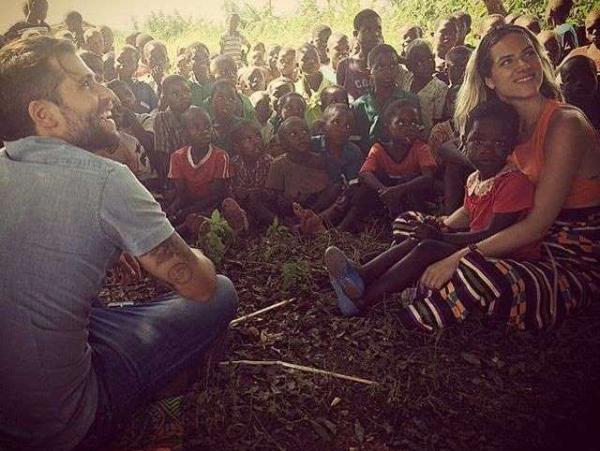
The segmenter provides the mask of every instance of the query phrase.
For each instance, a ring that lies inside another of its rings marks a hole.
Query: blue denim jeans
[[[145,304],[113,308],[93,308],[89,328],[89,340],[93,353],[92,362],[98,378],[99,389],[98,406],[95,420],[86,436],[76,449],[93,449],[102,445],[113,437],[118,426],[136,410],[153,399],[156,394],[184,370],[198,366],[200,358],[217,337],[225,331],[237,311],[238,297],[232,282],[221,274],[217,278],[217,290],[213,299],[205,304],[186,300],[171,292]]]

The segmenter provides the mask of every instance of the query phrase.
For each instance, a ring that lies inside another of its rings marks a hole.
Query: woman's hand
[[[433,290],[438,290],[449,281],[457,269],[461,258],[464,256],[464,251],[461,250],[433,264],[429,265],[421,277],[420,282],[421,286]]]

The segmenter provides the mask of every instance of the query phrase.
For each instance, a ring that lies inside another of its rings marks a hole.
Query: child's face
[[[209,116],[203,111],[194,110],[185,115],[185,125],[188,136],[189,136],[191,145],[198,148],[207,148],[211,141],[212,127]]]
[[[260,123],[264,124],[270,117],[272,113],[270,98],[268,96],[264,96],[256,103],[255,108],[256,116]]]
[[[264,144],[259,130],[255,127],[249,127],[244,127],[239,133],[235,145],[242,156],[247,159],[254,160],[260,156],[264,151]]]
[[[310,133],[308,126],[303,119],[297,118],[287,124],[287,125],[282,132],[284,140],[284,144],[286,147],[286,151],[294,153],[304,153],[309,152],[311,148]]]
[[[589,42],[593,44],[598,48],[600,48],[600,11],[594,10],[586,17],[585,22],[586,36]]]
[[[166,105],[174,112],[179,113],[185,112],[191,106],[191,94],[189,86],[184,81],[176,81],[168,84],[163,93]]]
[[[266,64],[265,59],[265,55],[263,51],[259,50],[253,50],[250,57],[251,61],[254,66],[263,66]]]
[[[296,96],[290,96],[285,99],[285,103],[281,107],[281,116],[283,120],[292,117],[304,118],[306,106],[302,99]]]
[[[266,85],[264,75],[260,69],[256,68],[251,70],[248,70],[244,76],[244,82],[250,94],[257,91],[263,91],[266,89]]]
[[[586,103],[586,99],[589,99],[597,90],[598,84],[595,71],[586,65],[580,64],[574,64],[567,61],[560,71],[560,87],[567,102],[571,103],[580,104],[581,102]]]
[[[365,55],[377,45],[383,43],[382,25],[380,17],[371,16],[364,19],[363,20],[358,30],[353,31],[361,50]]]
[[[391,138],[396,146],[400,146],[406,148],[410,147],[418,137],[422,129],[422,125],[416,108],[409,106],[405,106],[400,108],[391,115],[387,127]]]
[[[284,52],[280,52],[277,62],[277,69],[280,71],[281,75],[292,79],[296,66],[296,53],[292,48]]]
[[[370,70],[376,87],[390,87],[395,85],[397,79],[399,63],[397,56],[390,52],[383,52],[378,55],[372,63]]]
[[[215,65],[215,69],[214,74],[216,80],[225,79],[230,81],[235,84],[237,83],[237,67],[234,61],[228,59],[220,61]]]
[[[210,57],[207,51],[203,48],[199,47],[194,53],[191,58],[192,70],[195,76],[198,81],[203,81],[208,80],[209,76]]]
[[[165,48],[161,46],[157,45],[151,48],[148,53],[146,57],[147,62],[148,66],[153,73],[160,74],[164,74],[168,68],[169,62],[168,56]]]
[[[545,50],[548,57],[556,68],[560,61],[561,52],[560,45],[556,37],[553,33],[541,33],[538,37],[539,41],[543,46]]]
[[[177,73],[185,77],[186,78],[188,78],[191,70],[190,62],[187,57],[186,57],[182,55],[178,57],[177,62]]]
[[[432,51],[427,47],[423,46],[413,50],[411,53],[410,58],[407,62],[409,68],[417,78],[427,79],[431,77],[435,70],[435,61]]]
[[[279,54],[281,49],[276,47],[270,50],[268,56],[268,61],[270,69],[273,70],[277,69],[277,63]]]
[[[281,113],[281,106],[279,100],[286,94],[294,91],[294,87],[290,83],[282,82],[276,86],[270,87],[271,93],[271,102],[275,110],[279,113]]]
[[[322,97],[322,102],[321,109],[324,111],[329,105],[339,103],[349,105],[349,102],[347,92],[343,88],[339,88],[329,91]]]
[[[446,56],[446,67],[447,73],[449,80],[451,86],[457,86],[462,84],[464,79],[464,75],[468,59],[451,54]]]
[[[138,67],[138,59],[133,51],[124,50],[120,52],[116,59],[116,67],[117,73],[120,79],[127,80],[131,79],[135,73]]]
[[[123,107],[129,110],[134,111],[136,107],[136,100],[134,95],[132,91],[128,87],[122,86],[118,86],[120,87],[114,89],[114,93],[118,98],[121,103],[122,107]]]
[[[347,36],[343,36],[338,39],[330,43],[327,48],[327,52],[331,60],[331,66],[335,69],[337,69],[337,66],[341,60],[349,56],[350,50],[349,42]]]
[[[237,113],[238,97],[234,88],[229,86],[225,86],[216,90],[211,97],[211,105],[216,118],[220,119],[229,118],[233,116]]]
[[[476,120],[466,138],[466,155],[475,168],[479,170],[483,178],[488,178],[495,175],[505,166],[507,157],[512,152],[512,147],[508,138],[505,134],[505,130],[501,122],[501,118],[488,118],[480,120]]]
[[[342,145],[348,142],[354,126],[354,119],[352,113],[346,110],[339,110],[327,117],[324,123],[324,129],[327,140],[336,145]]]
[[[448,20],[443,20],[440,24],[434,35],[434,46],[437,56],[443,58],[450,49],[455,46],[458,38],[457,33],[456,27],[452,21]]]
[[[319,54],[319,58],[322,60],[328,60],[327,51],[327,46],[328,40],[331,35],[331,30],[325,29],[318,33],[316,37],[314,38],[312,43],[316,47]]]
[[[102,55],[104,51],[104,40],[102,34],[99,32],[93,32],[86,40],[86,46],[88,50],[97,54]]]
[[[318,72],[320,68],[320,61],[318,53],[316,49],[311,47],[308,47],[299,52],[298,56],[300,68],[303,74],[312,75]]]
[[[422,37],[421,29],[418,27],[411,27],[403,34],[402,39],[402,47],[405,48],[412,42],[417,39]]]

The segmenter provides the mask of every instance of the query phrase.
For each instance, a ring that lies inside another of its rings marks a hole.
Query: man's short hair
[[[76,50],[74,45],[71,41],[44,36],[38,36],[27,39],[23,39],[12,42],[0,50],[0,140],[12,141],[36,134],[35,126],[28,112],[30,102],[37,100],[48,100],[59,105],[63,102],[58,89],[66,74],[50,63],[51,59],[69,53],[75,54]]]

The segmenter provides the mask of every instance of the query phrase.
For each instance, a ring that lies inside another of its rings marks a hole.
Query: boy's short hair
[[[346,98],[348,95],[347,90],[341,86],[337,85],[331,85],[321,91],[319,99],[320,104],[323,105],[326,97],[333,94],[334,92],[338,91],[342,91],[346,94]]]
[[[146,45],[150,42],[154,41],[154,39],[151,35],[144,33],[140,33],[136,36],[135,41],[135,47],[143,51]]]
[[[138,31],[135,32],[131,33],[125,37],[125,41],[127,45],[128,44],[135,47],[137,37],[142,33]]]
[[[65,77],[65,72],[56,65],[51,63],[52,59],[70,53],[75,54],[76,48],[71,41],[44,36],[39,36],[31,38],[13,41],[0,50],[0,141],[12,141],[36,134],[35,126],[28,112],[29,103],[36,100],[47,100],[59,105],[63,104],[58,88]]]
[[[230,131],[231,142],[236,143],[238,142],[242,131],[248,128],[251,128],[259,132],[261,131],[257,123],[254,121],[246,119],[242,119],[234,125]]]
[[[352,110],[349,105],[348,105],[341,103],[334,103],[327,106],[327,107],[323,112],[322,117],[321,117],[324,122],[330,117],[336,113],[340,111],[343,111],[348,113],[352,115],[353,118],[353,114]]]
[[[103,35],[99,29],[95,28],[89,28],[91,29],[87,29],[84,33],[84,40],[86,41],[91,37],[97,34]]]
[[[106,87],[112,91],[118,97],[119,97],[117,93],[123,91],[123,90],[127,90],[133,93],[131,89],[127,83],[125,81],[117,79],[114,79],[106,83]]]
[[[187,51],[190,56],[194,54],[200,49],[204,49],[210,57],[210,51],[208,47],[205,43],[201,42],[198,41],[191,44],[187,47]]]
[[[498,121],[505,130],[507,138],[513,146],[516,143],[519,130],[519,126],[520,122],[518,113],[513,106],[496,98],[488,100],[478,105],[472,110],[468,114],[465,126],[465,138],[467,137],[476,121],[480,121],[485,119]]]
[[[383,120],[385,124],[389,124],[392,117],[395,114],[400,110],[406,108],[411,108],[416,110],[420,120],[421,117],[419,104],[417,100],[409,98],[404,99],[399,99],[392,102],[388,105],[384,111],[383,116]]]
[[[424,39],[419,38],[412,41],[406,48],[406,59],[407,63],[410,62],[413,57],[415,52],[418,50],[426,49],[433,53],[432,47],[428,41]]]
[[[135,56],[138,61],[140,57],[140,55],[139,51],[132,45],[126,44],[124,45],[123,45],[121,49],[117,54],[121,54],[125,52],[130,52]]]
[[[331,34],[332,30],[331,27],[325,24],[318,24],[314,26],[313,27],[311,31],[311,35],[313,39],[317,37],[322,33],[326,31],[330,32]]]
[[[69,21],[76,21],[81,23],[83,22],[83,18],[81,14],[77,11],[68,11],[70,12],[66,13],[64,21],[66,22]]]
[[[205,116],[208,120],[209,124],[213,125],[212,124],[212,120],[210,116],[207,111],[202,108],[199,107],[194,105],[191,105],[181,116],[183,120],[184,126],[186,126],[187,122],[192,115],[197,114],[201,114]]]
[[[355,31],[358,31],[362,25],[365,21],[374,17],[375,18],[381,19],[380,15],[375,11],[371,9],[363,9],[356,14],[353,20],[353,27]]]
[[[219,79],[213,83],[211,87],[210,93],[211,97],[214,93],[220,89],[225,88],[231,89],[236,92],[237,92],[237,90],[235,84],[231,81],[227,79]]]
[[[463,45],[452,47],[446,54],[445,60],[452,57],[456,57],[460,59],[468,60],[472,54],[472,50],[469,48]]]
[[[302,95],[296,92],[289,92],[280,97],[279,102],[279,106],[282,107],[290,99],[295,97],[301,100],[304,104],[306,107],[306,101]]]
[[[465,25],[466,29],[470,29],[472,25],[472,18],[470,14],[463,10],[459,11],[458,11],[453,14],[454,17]]]
[[[390,54],[395,56],[398,61],[399,59],[398,53],[395,48],[388,44],[377,44],[369,53],[367,59],[367,65],[370,69],[374,62],[380,55],[385,54]]]
[[[187,84],[187,79],[184,77],[178,74],[171,74],[164,78],[162,82],[162,90],[163,96],[170,86],[176,83],[182,83]]]

